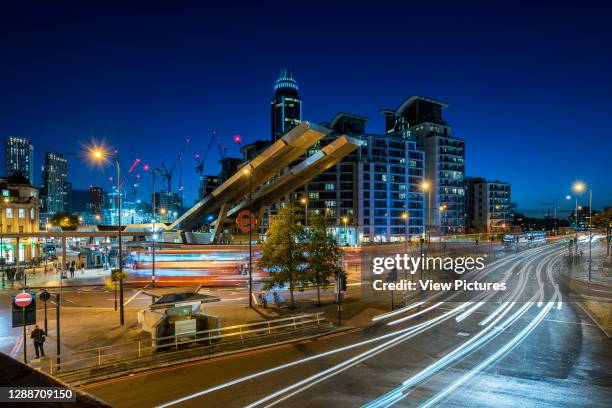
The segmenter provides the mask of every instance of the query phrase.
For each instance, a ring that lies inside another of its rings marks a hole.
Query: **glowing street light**
[[[249,196],[249,261],[249,269],[248,273],[249,281],[248,288],[249,286],[249,307],[252,308],[253,306],[252,302],[253,294],[252,289],[253,283],[252,276],[253,278],[252,247],[252,230],[254,226],[253,219],[252,195],[253,191],[252,184],[252,171],[249,167],[245,167],[242,173],[248,176]]]
[[[572,186],[572,191],[576,194],[584,194],[588,189],[589,193],[589,248],[589,268],[588,272],[589,276],[589,282],[591,281],[592,263],[592,189],[585,182],[581,181],[575,181]],[[576,222],[577,224],[578,217],[577,210],[576,213]],[[577,241],[576,244],[577,247]]]
[[[428,208],[427,213],[427,217],[425,227],[423,233],[423,238],[425,238],[426,231],[429,235],[430,231],[429,230],[430,225],[431,213],[431,185],[429,181],[425,180],[421,183],[421,189],[426,192],[428,193],[428,202],[427,206]]]
[[[304,204],[305,208],[305,219],[304,221],[306,226],[308,226],[308,200],[305,196],[300,199],[300,203]]]
[[[100,146],[95,146],[87,150],[88,157],[95,163],[102,164],[111,159],[114,160],[117,173],[117,196],[118,218],[118,247],[119,279],[120,301],[120,324],[124,326],[124,303],[123,280],[123,268],[122,259],[123,255],[122,250],[122,227],[121,194],[121,177],[120,164],[116,154],[111,154]]]
[[[344,226],[344,232],[345,242],[348,247],[348,228],[347,230],[348,217],[344,216],[342,219]]]

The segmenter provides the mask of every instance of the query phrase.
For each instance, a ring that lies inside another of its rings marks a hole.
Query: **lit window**
[[[9,191],[5,189],[3,189],[2,192],[2,196],[7,197],[9,196]]]
[[[6,211],[6,218],[13,218],[13,212],[12,208],[7,208]]]
[[[30,219],[33,220],[35,216],[35,212],[34,208],[31,208],[30,211]]]
[[[20,219],[24,219],[25,217],[25,209],[21,208],[19,209],[18,210],[18,218]]]

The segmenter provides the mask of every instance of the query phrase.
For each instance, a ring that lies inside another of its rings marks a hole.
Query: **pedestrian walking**
[[[85,265],[82,261],[80,265],[81,273],[84,274]]]
[[[31,332],[31,336],[30,336],[33,341],[37,359],[41,356],[45,357],[43,345],[45,340],[46,333],[41,329],[40,329],[38,325],[35,325],[35,329]]]
[[[73,278],[74,278],[75,270],[75,266],[71,264],[70,269],[70,277]]]

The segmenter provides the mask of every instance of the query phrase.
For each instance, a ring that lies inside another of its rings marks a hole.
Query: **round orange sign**
[[[250,231],[255,227],[257,223],[257,219],[247,210],[243,210],[237,215],[236,220],[238,227],[242,232],[246,233]]]

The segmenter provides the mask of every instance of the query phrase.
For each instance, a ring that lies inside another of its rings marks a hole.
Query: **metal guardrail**
[[[262,335],[270,335],[287,333],[310,327],[317,327],[325,323],[326,319],[323,312],[305,314],[284,318],[194,332],[148,340],[143,340],[64,353],[60,355],[60,364],[57,363],[57,355],[50,355],[41,361],[41,369],[51,374],[65,373],[77,370],[90,369],[129,360],[135,360],[155,355],[159,351],[186,349],[197,343],[204,346],[234,341],[246,341]]]

